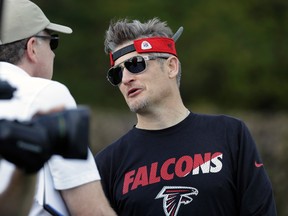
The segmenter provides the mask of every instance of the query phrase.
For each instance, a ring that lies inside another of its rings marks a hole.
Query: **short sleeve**
[[[87,160],[69,159],[65,159],[60,156],[54,156],[50,159],[48,163],[50,170],[52,174],[52,178],[54,183],[55,189],[62,190],[75,187],[96,180],[100,180],[100,176],[90,149],[88,152],[88,156]]]

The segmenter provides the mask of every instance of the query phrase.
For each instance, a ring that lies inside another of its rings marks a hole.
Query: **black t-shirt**
[[[203,115],[191,113],[186,119],[174,126],[161,130],[145,130],[133,128],[128,133],[96,155],[95,159],[102,179],[103,188],[112,206],[119,216],[186,216],[190,215],[201,216],[210,216],[265,215],[274,216],[276,213],[271,184],[264,169],[261,159],[258,153],[254,142],[247,128],[243,122],[237,119],[222,115]]]

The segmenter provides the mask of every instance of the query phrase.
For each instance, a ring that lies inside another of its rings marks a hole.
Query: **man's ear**
[[[28,40],[26,46],[26,54],[27,54],[26,56],[29,61],[35,62],[37,61],[36,48],[37,43],[36,38],[32,37],[29,39]]]
[[[167,59],[167,63],[169,70],[169,77],[172,78],[176,77],[178,73],[179,67],[179,62],[177,57],[176,56],[172,56]]]

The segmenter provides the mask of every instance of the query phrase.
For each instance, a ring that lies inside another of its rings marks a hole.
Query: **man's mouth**
[[[132,97],[136,95],[140,92],[140,88],[133,88],[129,90],[127,94],[129,96],[127,97]]]

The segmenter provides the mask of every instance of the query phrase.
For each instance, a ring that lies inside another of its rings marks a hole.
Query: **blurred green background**
[[[92,113],[91,145],[95,153],[131,128],[135,122],[135,116],[128,111],[127,106],[117,88],[111,86],[106,80],[106,72],[109,67],[109,58],[104,52],[104,35],[111,19],[127,18],[145,20],[155,17],[167,22],[174,32],[182,25],[185,30],[176,45],[183,70],[183,77],[181,85],[181,90],[184,102],[193,112],[212,113],[224,113],[243,119],[251,130],[261,153],[274,188],[279,216],[288,216],[288,210],[286,194],[288,193],[287,172],[288,160],[287,156],[288,148],[288,98],[288,0],[243,0],[239,1],[217,0],[182,0],[178,1],[150,0],[143,1],[129,0],[116,1],[108,0],[104,1],[88,0],[77,1],[65,0],[34,0],[52,21],[70,26],[74,31],[72,35],[61,35],[60,47],[56,51],[54,79],[67,85],[77,102],[91,107]]]

